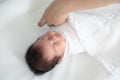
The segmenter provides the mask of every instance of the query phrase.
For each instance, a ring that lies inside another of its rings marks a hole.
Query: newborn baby
[[[61,59],[64,54],[65,49],[66,45],[65,39],[64,39],[63,35],[60,34],[60,33],[53,31],[49,31],[47,32],[39,38],[36,40],[36,41],[28,50],[27,56],[26,56],[28,63],[32,69],[34,69],[35,72],[38,72],[43,73],[48,71],[54,67]]]
[[[119,46],[120,40],[119,41],[120,34],[119,29],[120,31],[120,23],[119,18],[120,20],[119,9],[119,3],[106,7],[105,9],[103,8],[108,14],[102,14],[102,8],[97,10],[101,10],[99,15],[93,15],[95,11],[96,10],[91,11],[90,15],[89,13],[84,14],[79,12],[71,13],[67,22],[61,25],[52,28],[39,38],[38,39],[35,43],[31,45],[27,52],[26,56],[26,60],[29,65],[29,66],[33,72],[37,74],[40,73],[44,73],[50,70],[55,67],[56,64],[66,57],[71,54],[75,54],[84,52],[84,51],[93,56],[105,66],[107,70],[114,74],[120,74],[120,58],[119,60],[120,54]],[[111,8],[112,6],[112,11],[114,11],[109,13],[109,9],[111,12]]]
[[[72,28],[67,21],[66,23],[50,29],[51,30],[49,30],[35,41],[35,43],[31,45],[31,46],[28,50],[26,55],[26,59],[29,65],[29,66],[33,72],[37,74],[38,73],[44,73],[52,69],[56,64],[60,62],[63,57],[67,57],[64,55],[68,54],[67,55],[71,53],[79,53],[83,51],[83,50],[80,44],[79,39],[78,39],[76,34]],[[75,45],[76,47],[73,46]]]

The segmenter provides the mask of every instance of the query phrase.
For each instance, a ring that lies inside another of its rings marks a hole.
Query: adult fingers
[[[38,22],[38,26],[42,27],[42,26],[46,24],[46,20],[43,18]]]

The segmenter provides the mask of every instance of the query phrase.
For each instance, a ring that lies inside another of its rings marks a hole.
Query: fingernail
[[[44,22],[41,20],[38,24],[38,26],[42,27],[42,26]]]

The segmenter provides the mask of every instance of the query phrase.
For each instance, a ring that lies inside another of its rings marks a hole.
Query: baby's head
[[[27,52],[26,57],[25,57],[28,64],[31,69],[35,74],[44,73],[50,70],[55,67],[55,66],[62,58],[63,57],[66,45],[65,39],[64,38],[60,33],[52,31],[49,31],[47,32],[35,41],[35,43],[30,46]]]

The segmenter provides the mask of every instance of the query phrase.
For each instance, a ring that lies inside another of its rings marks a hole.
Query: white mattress
[[[95,60],[90,56],[85,53],[85,54],[78,55],[74,56],[71,56],[64,61],[51,71],[43,75],[39,75],[37,76],[32,73],[27,66],[24,58],[26,50],[31,43],[35,41],[37,37],[44,33],[45,30],[49,28],[48,27],[40,28],[38,28],[37,23],[39,20],[44,11],[47,6],[51,1],[49,0],[5,0],[0,0],[0,46],[0,80],[102,80],[109,75],[103,66],[102,66]]]

